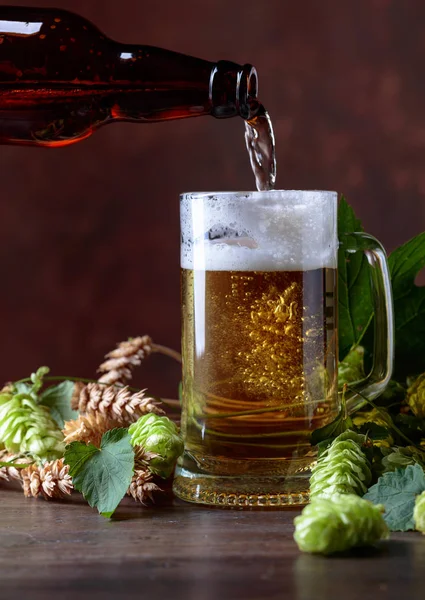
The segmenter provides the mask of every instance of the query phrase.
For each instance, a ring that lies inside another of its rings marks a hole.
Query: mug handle
[[[394,319],[392,293],[388,264],[385,250],[377,239],[363,232],[357,232],[343,235],[340,241],[343,251],[350,253],[361,251],[366,255],[370,268],[370,277],[374,311],[374,348],[372,369],[366,378],[352,384],[346,394],[347,409],[348,413],[352,413],[365,405],[366,401],[358,392],[371,401],[379,396],[385,389],[391,377],[394,357]]]

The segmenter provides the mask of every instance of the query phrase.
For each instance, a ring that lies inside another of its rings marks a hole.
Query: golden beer
[[[311,432],[333,418],[337,412],[336,389],[336,271],[332,269],[319,269],[308,271],[196,271],[182,268],[183,348],[185,416],[182,427],[187,452],[195,462],[211,473],[218,471],[237,474],[242,469],[246,472],[276,472],[276,458],[281,462],[282,473],[286,472],[289,462],[292,470],[301,469],[311,462],[309,437]]]

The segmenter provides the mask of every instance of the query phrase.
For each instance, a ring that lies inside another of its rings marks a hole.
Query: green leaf
[[[370,274],[367,259],[363,252],[348,253],[340,249],[338,256],[338,304],[339,326],[339,357],[342,361],[353,347],[360,342],[373,317],[373,308],[370,285]],[[341,197],[338,213],[338,235],[343,248],[344,234],[364,231],[361,222],[356,217],[353,210],[346,201],[344,197]]]
[[[80,442],[72,442],[65,450],[64,462],[69,465],[69,472],[73,480],[74,487],[81,492],[91,507],[96,507],[102,516],[110,518],[126,493],[131,481],[134,467],[134,452],[130,442],[130,436],[126,428],[118,428],[105,433],[102,437],[100,449],[91,444],[86,445]]]
[[[373,422],[367,422],[356,428],[357,431],[362,434],[367,435],[368,438],[372,440],[381,440],[385,439],[389,437],[390,433],[389,429],[383,426],[377,424]]]
[[[51,415],[61,429],[64,427],[64,421],[73,420],[78,417],[78,411],[73,410],[71,407],[71,400],[75,384],[70,381],[63,381],[62,383],[48,388],[41,394],[40,400],[40,404],[49,407]]]
[[[413,514],[416,496],[425,490],[425,475],[421,466],[417,465],[411,465],[403,469],[398,469],[394,472],[386,473],[379,478],[377,483],[371,487],[365,495],[364,498],[375,504],[383,504],[385,508],[384,518],[391,531],[404,531],[415,529]]]
[[[395,315],[395,377],[402,382],[408,375],[417,374],[425,371],[425,287],[417,287],[414,282],[417,275],[425,265],[425,231],[395,250],[389,257],[389,262],[393,292]]]
[[[344,411],[341,411],[334,421],[320,428],[313,431],[311,435],[310,441],[312,445],[317,445],[323,443],[331,442],[335,438],[347,430],[353,428],[353,424],[351,418],[349,417],[344,418]]]
[[[404,468],[409,465],[413,465],[417,462],[423,469],[425,466],[425,451],[423,452],[413,446],[401,447],[394,446],[391,448],[381,448],[383,456],[382,461],[382,467],[385,472],[394,471],[400,468]]]
[[[417,417],[413,415],[400,413],[395,417],[394,421],[399,430],[410,440],[410,442],[416,443],[420,442],[421,438],[425,436],[425,420]],[[403,444],[407,441],[402,439],[400,443]]]

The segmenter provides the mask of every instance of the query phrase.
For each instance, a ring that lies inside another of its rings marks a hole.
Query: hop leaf
[[[300,550],[304,552],[317,553],[326,555],[346,551],[354,547],[371,545],[383,538],[388,538],[388,529],[382,515],[382,505],[375,506],[369,502],[355,495],[337,495],[329,499],[319,498],[312,500],[311,504],[305,507],[301,515],[295,518],[295,531],[294,538]]]
[[[420,494],[420,495],[416,497],[414,511],[414,521],[416,530],[422,532],[425,536],[425,491]]]
[[[149,465],[151,472],[165,478],[169,477],[172,473],[177,459],[183,452],[183,440],[179,434],[177,426],[171,420],[164,416],[160,416],[153,414],[148,414],[141,417],[133,424],[129,428],[129,432],[131,436],[131,442],[133,446],[142,446],[145,451],[154,453],[158,455],[150,461]]]
[[[415,503],[416,495],[422,493],[425,489],[425,475],[423,469],[417,464],[408,466],[404,469],[399,469],[394,472],[386,473],[378,479],[378,482],[370,488],[364,498],[376,504],[381,503],[385,505],[385,519],[391,531],[406,531],[414,528],[414,521],[413,514]]]
[[[370,410],[362,411],[357,412],[353,418],[354,425],[362,432],[370,432],[370,437],[376,439],[375,445],[390,447],[394,444],[394,440],[390,432],[390,428],[392,427],[392,420],[390,415],[382,408],[380,409],[374,408]]]
[[[319,457],[317,463],[312,469],[312,474],[310,480],[310,498],[323,497],[332,498],[334,494],[354,494],[361,495],[365,493],[372,479],[371,466],[362,449],[362,445],[365,441],[365,436],[350,431],[346,431],[337,437],[325,451]]]
[[[425,418],[425,373],[424,373],[418,377],[407,390],[407,395],[406,399],[411,409],[415,416],[421,419]]]
[[[67,446],[64,459],[64,463],[69,466],[69,471],[74,487],[83,494],[90,506],[98,508],[99,513],[106,517],[110,517],[127,491],[132,480],[134,465],[134,452],[130,443],[130,436],[125,428],[110,430],[104,434],[99,449],[92,444],[86,445],[80,442],[74,442]]]
[[[400,468],[404,468],[410,465],[413,465],[417,463],[425,469],[425,451],[422,452],[413,446],[399,447],[395,446],[388,450],[383,449],[384,457],[382,460],[383,472],[392,472]]]
[[[0,441],[10,453],[28,453],[39,460],[52,460],[62,457],[64,450],[63,435],[56,423],[50,415],[47,407],[38,405],[30,395],[24,394],[17,394],[4,403],[0,405]]]
[[[48,407],[52,417],[57,423],[60,428],[63,428],[65,421],[76,419],[79,414],[71,408],[71,400],[75,385],[73,381],[64,381],[57,385],[48,387],[40,396],[40,404]]]

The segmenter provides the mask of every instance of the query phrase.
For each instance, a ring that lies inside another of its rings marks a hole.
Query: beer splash
[[[259,109],[256,115],[245,122],[245,141],[256,182],[257,191],[265,191],[274,189],[276,178],[276,170],[275,139],[271,119],[269,114],[262,104]]]

